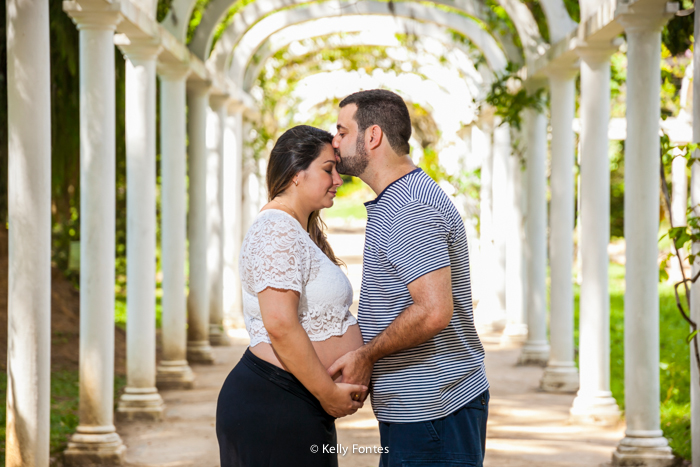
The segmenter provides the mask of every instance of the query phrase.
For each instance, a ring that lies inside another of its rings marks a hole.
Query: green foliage
[[[189,22],[186,41],[189,44],[193,38],[195,31],[197,27],[200,23],[202,19],[202,15],[212,0],[197,0],[193,9]]]
[[[485,103],[495,108],[495,115],[501,117],[503,124],[508,124],[517,131],[521,131],[522,117],[522,112],[526,109],[533,109],[539,112],[544,111],[545,99],[545,89],[541,88],[532,93],[528,93],[524,86],[522,86],[522,80],[517,74],[518,66],[512,63],[508,63],[505,73],[500,74],[492,84],[488,94],[485,99]]]
[[[685,55],[690,48],[693,42],[694,30],[694,13],[687,16],[675,16],[667,23],[662,32],[662,41],[664,45],[669,51],[672,56]],[[691,9],[694,5],[693,0],[681,0],[681,9]]]
[[[610,234],[612,238],[620,238],[624,237],[624,196],[625,190],[624,173],[625,169],[624,146],[624,141],[609,141],[609,148],[610,186]]]
[[[524,0],[523,2],[528,8],[532,14],[538,27],[538,29],[544,41],[548,42],[550,41],[549,30],[546,17],[539,0]]]
[[[173,0],[158,0],[156,18],[158,22],[162,22],[165,18],[171,8]]]

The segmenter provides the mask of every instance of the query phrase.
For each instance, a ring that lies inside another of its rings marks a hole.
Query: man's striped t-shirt
[[[473,317],[467,238],[461,217],[444,191],[422,170],[416,169],[392,183],[373,201],[365,203],[368,215],[358,318],[365,344],[385,329],[406,309],[413,303],[407,285],[425,274],[446,267],[451,266],[454,313],[449,325],[434,337],[421,345],[382,358],[374,366],[371,383],[371,401],[377,420],[384,422],[412,422],[432,420],[449,415],[488,389],[484,363],[484,350],[475,329]]]

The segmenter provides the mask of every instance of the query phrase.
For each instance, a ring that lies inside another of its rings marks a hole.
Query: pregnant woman
[[[316,467],[337,466],[337,455],[323,451],[323,445],[336,446],[335,419],[355,412],[361,407],[367,391],[365,386],[333,382],[326,369],[341,356],[360,347],[363,342],[357,322],[349,311],[352,300],[352,288],[324,235],[319,210],[330,206],[342,181],[336,169],[336,160],[330,133],[308,126],[298,126],[283,133],[272,150],[267,171],[267,185],[270,201],[261,211],[246,234],[241,250],[240,265],[245,323],[251,342],[243,357],[226,379],[218,398],[216,427],[222,467]]]

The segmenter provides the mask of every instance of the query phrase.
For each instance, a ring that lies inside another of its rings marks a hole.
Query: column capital
[[[617,38],[611,41],[591,42],[581,41],[577,43],[575,51],[583,61],[590,65],[595,65],[608,62],[612,54],[618,51],[620,46],[622,45],[622,38]]]
[[[679,8],[678,2],[656,2],[635,2],[631,4],[619,4],[616,11],[615,19],[625,30],[625,32],[644,31],[653,31],[660,32],[663,27],[675,14]]]
[[[561,80],[566,81],[573,79],[578,75],[580,69],[578,61],[565,65],[554,66],[547,70],[547,75],[549,79]]]
[[[160,38],[153,38],[149,37],[143,38],[131,38],[124,34],[116,34],[114,40],[115,44],[122,52],[125,57],[132,62],[144,60],[156,60],[162,48],[160,41]]]
[[[191,69],[188,63],[178,62],[159,62],[157,65],[157,72],[162,80],[175,81],[183,80],[191,73]]]
[[[208,94],[212,86],[212,82],[209,80],[194,79],[190,79],[186,81],[187,92],[195,96],[204,96]]]
[[[231,97],[227,94],[211,94],[209,97],[209,103],[211,108],[215,111],[219,111],[229,99]]]
[[[71,18],[79,30],[108,30],[115,31],[118,23],[122,20],[119,5],[113,3],[82,1],[63,1],[63,9]]]

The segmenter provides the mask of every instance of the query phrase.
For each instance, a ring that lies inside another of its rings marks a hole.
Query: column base
[[[661,430],[654,430],[652,431],[628,431],[625,437],[620,442],[617,449],[613,454],[612,466],[637,467],[669,467],[675,464],[675,459],[666,439],[664,438]]]
[[[180,360],[176,361],[161,361],[157,368],[156,381],[156,385],[158,389],[192,389],[194,385],[194,375],[186,360]]]
[[[596,395],[579,395],[574,399],[572,407],[570,410],[570,418],[571,422],[593,425],[608,426],[613,426],[618,424],[621,417],[621,413],[617,404],[609,391],[604,391]]]
[[[73,434],[64,453],[64,461],[65,465],[70,467],[115,466],[119,466],[123,465],[126,448],[116,431],[114,426],[102,426],[98,427],[88,426],[78,426],[75,434]]]
[[[124,394],[120,397],[116,413],[117,420],[127,422],[140,420],[145,421],[159,421],[163,418],[164,404],[162,399],[156,388],[134,388],[126,387]]]
[[[505,344],[510,343],[524,344],[527,340],[528,333],[528,329],[526,324],[520,324],[508,323],[505,327],[502,334],[501,339],[501,343]]]
[[[550,363],[546,368],[540,382],[540,387],[544,392],[567,393],[571,393],[576,392],[579,388],[579,376],[578,371],[573,362],[569,363]]]
[[[550,347],[546,341],[529,341],[524,344],[518,361],[518,365],[529,366],[546,366],[549,359]]]
[[[211,324],[209,331],[209,339],[210,345],[215,346],[230,346],[231,344],[230,340],[225,332],[220,325]]]
[[[203,341],[189,341],[187,344],[187,359],[189,363],[208,364],[213,364],[214,360],[211,346],[209,340]]]

